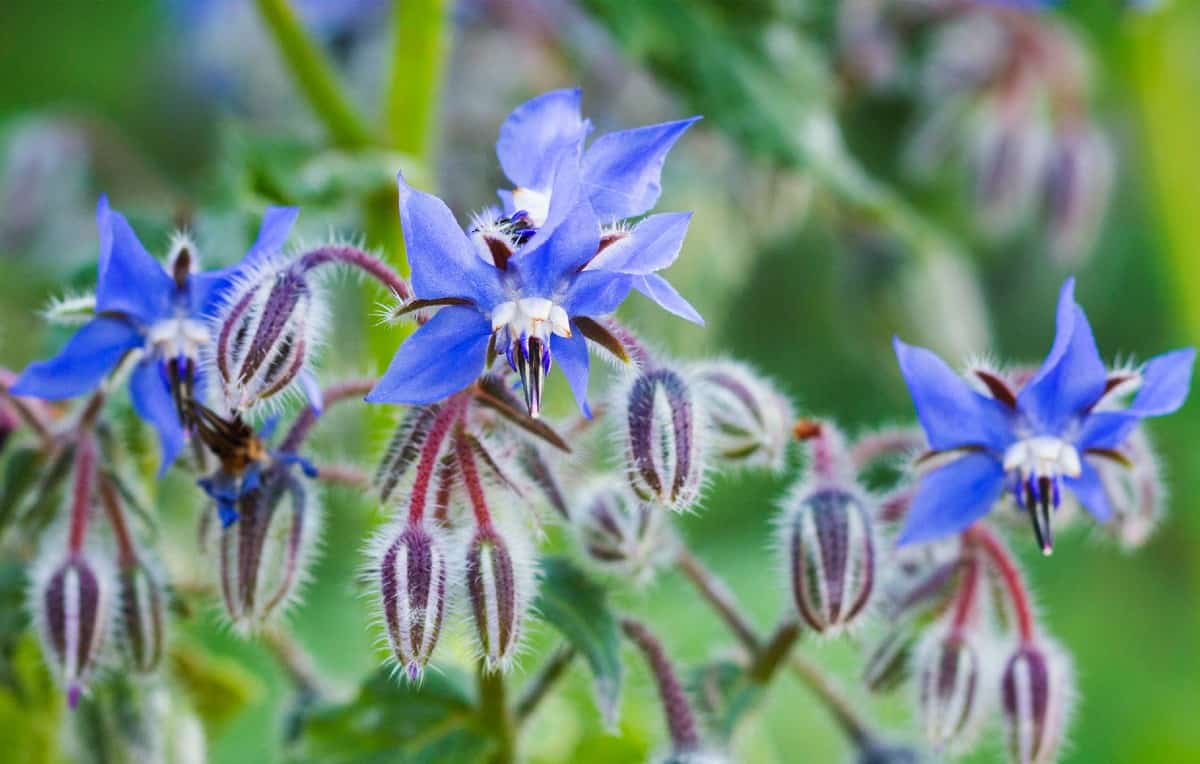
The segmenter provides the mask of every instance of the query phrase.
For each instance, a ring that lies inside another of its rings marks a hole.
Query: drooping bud
[[[947,634],[937,634],[920,646],[916,661],[918,709],[922,729],[927,740],[936,750],[962,751],[973,743],[978,732],[985,704],[984,677],[979,648],[962,632],[952,632]]]
[[[1065,130],[1056,136],[1048,156],[1043,191],[1046,207],[1047,234],[1052,254],[1063,260],[1076,261],[1091,248],[1108,203],[1114,175],[1115,158],[1105,135],[1093,126],[1085,125],[1078,128]]]
[[[1073,689],[1070,662],[1057,647],[1049,643],[1022,645],[1008,661],[1001,682],[1001,698],[1010,760],[1019,764],[1047,764],[1055,760],[1066,726]]]
[[[82,553],[70,555],[56,565],[48,567],[43,574],[36,577],[32,596],[33,606],[45,655],[68,692],[68,703],[72,709],[76,706],[96,662],[108,630],[111,585],[103,571],[97,567],[95,560]]]
[[[991,234],[1007,234],[1026,219],[1036,196],[1048,145],[1047,129],[1034,117],[1006,113],[1004,103],[982,110],[974,127],[975,141],[972,152],[975,178],[975,197],[981,224]]]
[[[626,487],[615,481],[604,481],[587,492],[575,511],[573,519],[580,546],[589,561],[599,570],[621,577],[627,577],[638,583],[645,583],[653,574],[655,569],[669,560],[672,546],[670,534],[661,511],[633,496]]]
[[[322,304],[306,270],[284,264],[266,268],[246,280],[232,292],[216,321],[218,327],[215,359],[223,397],[228,411],[240,413],[284,390],[298,377],[317,340],[317,332],[323,321]]]
[[[697,403],[691,388],[677,372],[666,368],[656,368],[635,377],[624,398],[625,411],[624,434],[628,480],[635,493],[644,500],[655,502],[675,511],[683,511],[691,507],[699,498],[702,482],[705,455],[699,439]]]
[[[237,501],[238,521],[219,529],[219,586],[226,612],[236,628],[243,632],[255,631],[286,606],[296,593],[310,560],[319,522],[316,503],[311,502],[302,481],[279,462],[264,471],[256,485],[244,491]]]
[[[533,595],[533,576],[528,562],[530,558],[524,546],[524,538],[515,532],[503,536],[491,526],[474,531],[467,548],[464,573],[471,614],[481,653],[489,671],[506,671],[511,665],[520,643],[526,612]]]
[[[118,643],[127,666],[140,673],[150,673],[156,670],[162,659],[165,640],[165,595],[157,576],[147,565],[139,561],[118,571]]]
[[[782,527],[782,542],[792,594],[799,613],[812,629],[822,633],[835,632],[854,623],[866,610],[874,588],[877,563],[874,533],[869,510],[857,492],[837,487],[819,487],[815,489],[802,488],[787,500]]]
[[[410,681],[418,682],[439,640],[445,610],[449,555],[446,540],[438,530],[410,523],[398,534],[385,536],[376,572],[384,624],[388,641],[398,664]]]
[[[791,426],[796,418],[791,403],[766,380],[743,364],[726,361],[711,361],[698,364],[691,374],[710,424],[710,453],[730,463],[779,471],[784,467],[788,445],[792,440]]]

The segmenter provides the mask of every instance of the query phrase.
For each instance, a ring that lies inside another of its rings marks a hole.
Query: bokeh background
[[[486,0],[398,3],[415,17],[445,8],[447,57],[440,78],[420,69],[405,73],[413,92],[428,87],[432,130],[421,131],[425,113],[387,106],[395,27],[389,2],[293,0],[305,24],[335,63],[348,99],[371,123],[389,125],[386,139],[342,140],[313,114],[251,1],[4,0],[0,14],[0,365],[15,369],[50,352],[64,337],[36,319],[47,299],[92,283],[96,244],[92,210],[101,191],[128,213],[150,250],[162,252],[174,225],[190,226],[209,261],[228,262],[241,253],[267,203],[303,203],[300,231],[306,242],[346,235],[393,254],[398,233],[389,183],[401,166],[464,212],[490,203],[501,180],[492,148],[498,123],[514,105],[548,88],[582,85],[586,112],[602,130],[703,113],[667,163],[661,209],[696,210],[688,242],[670,278],[710,320],[704,330],[667,319],[632,299],[625,317],[645,335],[683,358],[728,354],[752,362],[793,395],[804,412],[835,417],[853,432],[912,416],[890,351],[893,333],[960,359],[975,353],[1037,361],[1052,340],[1053,300],[1064,277],[1073,272],[1106,358],[1136,358],[1200,340],[1200,219],[1194,199],[1200,154],[1200,3],[1178,0],[1141,12],[1113,0],[1070,0],[1051,12],[1091,56],[1091,116],[1110,138],[1117,160],[1112,197],[1093,248],[1067,261],[1048,252],[1035,224],[997,240],[971,225],[971,186],[962,176],[918,185],[902,172],[900,157],[921,109],[902,87],[864,92],[841,77],[837,0],[754,0],[750,2]],[[1049,628],[1075,656],[1080,696],[1066,762],[1200,762],[1200,447],[1200,402],[1176,415],[1150,426],[1172,488],[1169,514],[1149,544],[1128,554],[1092,526],[1076,528],[1043,560],[1020,531],[1015,545],[1025,559]],[[290,683],[266,651],[227,632],[214,612],[199,611],[182,620],[172,637],[194,687],[174,689],[197,708],[211,737],[211,762],[279,762],[292,696]],[[324,671],[347,690],[380,662],[358,576],[362,544],[384,514],[355,491],[329,490],[323,552],[291,624]],[[725,576],[765,631],[785,599],[769,550],[774,503],[788,481],[735,475],[714,480],[703,509],[680,524],[698,552]],[[606,734],[596,717],[585,670],[578,665],[525,734],[522,748],[537,762],[640,762],[660,746],[661,730],[647,677],[632,660],[619,735]],[[849,751],[823,710],[793,678],[782,676],[763,710],[742,727],[735,749],[751,762],[840,761]],[[731,641],[678,575],[666,574],[644,591],[625,593],[622,603],[660,628],[672,653],[684,663],[720,656]],[[333,337],[321,363],[326,379],[379,370],[400,340],[373,325],[373,295],[350,282],[335,288]],[[70,755],[58,731],[62,700],[0,691],[0,761],[59,761]],[[855,684],[862,636],[847,643],[808,642],[802,648],[840,675],[851,697],[903,737],[913,734],[905,701],[871,699]],[[367,464],[377,453],[383,415],[350,407],[323,425],[318,449],[327,459]],[[173,543],[171,566],[184,583],[207,575],[188,545],[196,514],[181,476],[160,489],[156,504]],[[33,673],[30,643],[15,645],[15,672]],[[534,629],[532,656],[554,641],[544,626]],[[19,598],[8,597],[0,618],[18,618]],[[998,758],[994,739],[974,759]]]

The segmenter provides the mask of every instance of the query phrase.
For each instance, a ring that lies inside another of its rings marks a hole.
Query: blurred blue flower
[[[1074,299],[1074,280],[1068,280],[1062,288],[1057,313],[1056,337],[1049,354],[1035,374],[1015,392],[999,376],[979,370],[975,375],[990,394],[979,393],[930,351],[894,340],[895,352],[931,449],[953,459],[921,477],[900,543],[928,541],[963,530],[985,514],[1001,497],[1007,480],[1019,507],[1028,511],[1043,552],[1051,550],[1050,512],[1059,506],[1063,486],[1102,523],[1112,512],[1098,472],[1089,458],[1121,458],[1117,450],[1143,418],[1171,413],[1182,405],[1188,393],[1195,351],[1189,347],[1154,357],[1137,372],[1108,372],[1100,357],[1087,318]],[[1116,405],[1123,392],[1137,383],[1141,386],[1126,408]]]
[[[408,308],[438,308],[438,312],[402,344],[383,377],[367,397],[368,402],[423,404],[433,403],[472,384],[493,354],[505,353],[511,368],[520,374],[527,407],[535,417],[540,409],[542,381],[557,358],[581,410],[590,417],[587,401],[588,347],[578,321],[611,314],[624,299],[640,275],[651,273],[675,260],[691,214],[652,215],[631,231],[617,230],[604,233],[580,184],[574,178],[576,162],[562,160],[554,172],[555,195],[544,225],[532,233],[524,220],[492,215],[477,219],[468,235],[440,199],[410,188],[401,175],[398,179],[401,218],[415,299]]]
[[[128,353],[139,350],[142,354],[130,377],[130,394],[136,414],[156,428],[161,442],[161,470],[165,470],[179,454],[187,437],[177,403],[185,393],[197,398],[203,383],[197,364],[202,350],[210,341],[209,320],[238,276],[281,249],[298,214],[297,208],[274,207],[267,209],[256,241],[241,262],[228,268],[197,273],[191,248],[181,246],[165,268],[146,251],[123,215],[111,210],[106,197],[102,196],[96,208],[100,247],[94,317],[77,331],[56,357],[29,364],[12,387],[13,394],[52,400],[71,398],[94,390]]]

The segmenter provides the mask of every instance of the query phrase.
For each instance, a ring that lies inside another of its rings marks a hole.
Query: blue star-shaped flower
[[[468,235],[440,199],[410,188],[401,176],[398,180],[401,218],[416,303],[440,310],[401,345],[384,376],[365,399],[370,402],[425,404],[436,402],[470,385],[484,369],[489,352],[505,353],[511,367],[520,374],[530,414],[539,413],[542,381],[556,358],[582,411],[590,416],[587,400],[588,348],[578,322],[612,313],[630,292],[638,273],[650,273],[672,262],[680,250],[690,214],[653,215],[632,231],[613,231],[604,236],[591,205],[579,192],[580,185],[560,177],[575,171],[572,162],[559,163],[560,182],[545,225],[530,237],[509,218],[479,221]]]
[[[1043,552],[1051,551],[1050,512],[1058,507],[1064,487],[1102,523],[1112,512],[1098,472],[1088,459],[1112,456],[1143,418],[1171,413],[1182,405],[1188,393],[1195,351],[1189,347],[1152,358],[1136,375],[1109,374],[1100,357],[1087,318],[1074,299],[1074,281],[1069,279],[1062,288],[1057,313],[1056,337],[1049,354],[1036,373],[1015,392],[998,376],[983,371],[975,374],[988,395],[977,391],[930,351],[894,340],[896,354],[928,441],[934,452],[953,452],[953,460],[921,477],[900,543],[928,541],[963,530],[985,514],[1002,497],[1006,480],[1019,506],[1029,512]],[[1141,387],[1126,408],[1116,406],[1120,391],[1137,382]]]
[[[502,124],[496,147],[499,162],[514,189],[498,191],[508,217],[524,220],[534,229],[553,223],[551,208],[555,196],[575,193],[574,184],[588,200],[600,222],[607,226],[647,213],[656,205],[661,192],[660,178],[665,158],[675,143],[699,116],[604,134],[584,149],[584,142],[592,124],[581,116],[579,88],[547,92],[517,107]],[[629,273],[631,286],[671,312],[694,323],[704,323],[696,310],[662,277],[652,270]],[[560,171],[564,158],[576,164],[569,173]],[[648,224],[648,220],[638,224],[634,230]]]
[[[182,390],[197,390],[202,384],[197,367],[201,350],[210,340],[209,320],[238,275],[280,251],[297,216],[297,208],[270,207],[265,213],[257,240],[240,263],[225,269],[196,273],[191,253],[183,249],[175,261],[164,266],[147,253],[123,215],[111,210],[106,197],[100,197],[97,212],[100,246],[94,318],[82,326],[54,358],[29,364],[12,387],[13,394],[56,401],[92,392],[129,352],[141,350],[143,354],[130,376],[130,395],[136,414],[156,428],[161,442],[162,471],[177,457],[186,439],[175,396]]]

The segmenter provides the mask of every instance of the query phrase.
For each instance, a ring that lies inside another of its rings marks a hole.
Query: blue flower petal
[[[622,273],[644,275],[668,268],[677,258],[681,249],[692,214],[691,212],[658,214],[649,216],[636,225],[627,237],[608,246],[587,265],[589,270],[609,270]]]
[[[192,274],[189,280],[189,291],[193,317],[210,317],[216,313],[228,291],[240,275],[268,260],[270,256],[282,251],[300,211],[298,207],[279,207],[271,206],[265,211],[256,240],[240,262],[225,268]]]
[[[627,275],[602,271],[584,271],[575,278],[560,303],[569,316],[585,316],[594,317],[606,315],[614,312],[627,296],[632,286],[633,278]]]
[[[93,390],[107,373],[111,371],[125,354],[143,344],[143,335],[130,322],[116,318],[100,317],[92,320],[81,327],[56,356],[47,360],[31,363],[22,373],[10,389],[14,395],[56,400],[77,396]]]
[[[435,196],[418,191],[408,185],[402,175],[398,175],[399,205],[406,251],[412,274],[412,284],[415,295],[423,300],[453,297],[470,299],[486,311],[503,299],[497,268],[483,260],[446,205]]]
[[[549,92],[534,98],[516,108],[501,125],[496,150],[502,169],[515,186],[542,192],[550,191],[558,158],[562,150],[580,146],[590,127],[590,123],[581,117],[580,109],[581,91],[577,89],[563,89]]]
[[[661,192],[660,180],[662,168],[668,152],[679,138],[699,117],[609,133],[596,139],[584,154],[582,176],[589,197],[600,220],[622,219],[643,214],[654,206]]]
[[[162,477],[181,452],[186,442],[186,434],[180,422],[164,367],[154,359],[146,359],[137,364],[130,378],[130,394],[133,407],[138,416],[153,426],[159,437],[161,450],[158,476]]]
[[[633,278],[633,287],[669,312],[684,319],[701,326],[705,324],[704,320],[695,308],[665,279],[657,274],[649,274]]]
[[[299,375],[299,383],[313,413],[319,416],[323,412],[324,406],[324,396],[318,379],[313,371],[307,367],[302,369]]]
[[[579,269],[594,257],[600,241],[600,227],[590,207],[585,201],[576,205],[546,237],[539,236],[517,255],[514,261],[522,280],[524,295],[552,298],[566,288]]]
[[[1075,496],[1082,505],[1100,522],[1105,522],[1111,517],[1112,511],[1108,496],[1105,490],[1099,472],[1085,458],[1081,463],[1081,475],[1076,478],[1064,478],[1064,484]]]
[[[990,455],[983,453],[968,453],[922,477],[916,493],[909,508],[905,527],[898,540],[899,545],[931,541],[962,531],[988,512],[1000,497],[1003,489],[1004,472],[1000,463]]]
[[[441,309],[434,317],[405,340],[393,358],[388,369],[365,400],[374,403],[428,404],[439,401],[471,384],[483,370],[484,357],[491,330],[490,324],[473,308],[450,306]]]
[[[1068,279],[1061,290],[1057,313],[1055,341],[1050,352],[1037,373],[1021,390],[1018,396],[1018,408],[1040,434],[1059,435],[1066,424],[1097,401],[1105,389],[1107,370],[1100,357],[1087,317],[1074,300],[1074,279]]]
[[[1011,413],[1002,403],[979,394],[935,354],[927,349],[908,345],[895,337],[893,343],[901,372],[909,388],[917,414],[931,447],[936,450],[947,450],[970,446],[983,446],[1002,452],[1014,439],[1011,430]]]
[[[1181,407],[1189,392],[1195,355],[1195,349],[1187,348],[1166,353],[1151,359],[1142,370],[1142,385],[1130,406],[1125,410],[1096,412],[1087,417],[1077,441],[1081,447],[1107,449],[1119,447],[1128,435],[1144,418],[1169,414]]]
[[[554,334],[551,338],[551,356],[562,370],[567,380],[574,397],[582,413],[586,418],[591,419],[592,414],[587,397],[589,356],[586,340],[578,329],[574,329],[571,338],[565,338]]]
[[[274,254],[280,253],[283,249],[300,212],[298,207],[270,206],[264,213],[256,240],[238,266],[242,268],[254,267]]]
[[[97,206],[97,221],[100,239],[100,250],[95,312],[123,314],[149,325],[168,313],[175,284],[159,262],[148,254],[123,216],[109,208],[107,198],[102,196]]]

